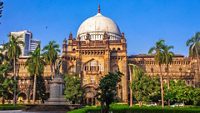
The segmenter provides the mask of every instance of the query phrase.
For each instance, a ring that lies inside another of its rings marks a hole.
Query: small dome
[[[112,40],[119,39],[121,36],[120,30],[115,22],[109,18],[104,16],[100,13],[100,9],[99,11],[96,15],[85,20],[80,26],[77,33],[77,38],[79,34],[80,38],[81,36],[81,40],[85,40],[86,39],[86,35],[88,32],[91,36],[91,40],[101,40],[103,39],[103,35],[105,32],[109,34],[107,35],[110,35],[110,40]],[[97,36],[100,35],[102,36]]]

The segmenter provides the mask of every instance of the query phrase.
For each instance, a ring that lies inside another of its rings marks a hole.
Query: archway
[[[84,102],[86,105],[94,105],[98,102],[96,102],[96,97],[95,97],[97,92],[95,87],[90,85],[89,85],[85,87],[85,91]]]
[[[17,101],[20,103],[25,103],[23,102],[27,99],[27,95],[23,92],[19,93],[18,96]]]

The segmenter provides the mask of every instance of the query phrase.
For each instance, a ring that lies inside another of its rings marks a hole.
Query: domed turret
[[[80,36],[81,40],[85,40],[87,36],[85,36],[89,33],[91,37],[91,40],[103,40],[103,34],[106,32],[109,36],[111,41],[112,40],[116,40],[120,39],[121,35],[121,34],[120,30],[115,22],[109,18],[102,15],[100,11],[100,6],[98,9],[98,13],[96,15],[85,20],[80,26],[77,33],[77,37]]]

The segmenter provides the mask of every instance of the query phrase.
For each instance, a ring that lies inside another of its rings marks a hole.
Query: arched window
[[[92,60],[88,62],[85,64],[84,70],[87,71],[95,72],[99,71],[103,71],[103,66],[96,60]]]
[[[71,66],[69,69],[70,74],[71,73],[75,73],[76,71],[76,70],[75,66]]]
[[[73,51],[75,51],[75,48],[73,48]]]

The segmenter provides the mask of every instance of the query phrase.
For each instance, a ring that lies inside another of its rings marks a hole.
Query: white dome
[[[97,13],[96,15],[85,20],[80,26],[77,33],[77,37],[79,35],[81,39],[81,40],[85,40],[87,32],[88,33],[91,35],[91,40],[101,40],[103,39],[103,35],[105,32],[110,36],[110,40],[115,40],[120,38],[121,36],[120,30],[119,29],[117,25],[114,21],[109,18],[104,16],[100,13]],[[97,36],[100,35],[102,36]]]

